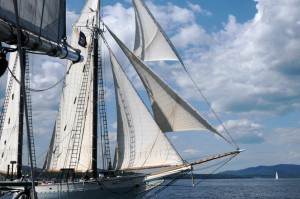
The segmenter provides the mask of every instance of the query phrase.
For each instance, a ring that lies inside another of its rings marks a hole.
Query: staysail
[[[17,0],[19,10],[20,24],[21,28],[26,30],[37,35],[50,40],[57,43],[61,43],[61,40],[65,37],[66,33],[65,29],[66,25],[66,0],[45,0],[41,1],[31,0]],[[0,1],[0,19],[12,23],[15,27],[16,21],[14,6],[14,2],[12,0],[8,1]]]
[[[20,126],[20,114],[19,116],[20,110],[20,85],[9,72],[8,75],[8,82],[6,90],[6,94],[1,117],[0,140],[0,173],[6,173],[8,165],[13,161],[18,161],[19,130]],[[9,67],[12,72],[17,79],[20,80],[21,74],[19,62],[18,53],[12,52],[9,59]],[[16,171],[16,168],[13,169]]]
[[[136,31],[134,49],[134,54],[140,58],[144,61],[169,60],[178,60],[182,62],[176,50],[166,35],[149,10],[143,1],[139,0],[132,0],[134,7],[135,11],[136,25]]]
[[[175,150],[154,120],[152,116],[139,96],[112,53],[110,53],[117,99],[118,127],[117,132],[117,149],[115,163],[115,169],[142,169],[160,167],[178,165],[184,164],[181,158]]]
[[[207,121],[193,108],[185,101],[173,90],[164,82],[141,60],[132,53],[116,36],[108,27],[109,31],[131,62],[139,75],[147,91],[152,107],[155,120],[162,130],[164,132],[176,131],[193,130],[209,130],[215,133],[220,135],[214,127]]]
[[[93,62],[92,56],[93,46],[92,30],[96,14],[92,10],[97,10],[97,5],[96,1],[89,0],[86,4],[72,31],[71,45],[81,50],[82,55],[84,55],[85,59],[83,63],[77,63],[73,66],[72,62],[68,61],[67,71],[67,75],[64,82],[64,86],[62,96],[60,102],[59,112],[56,121],[54,135],[52,144],[50,145],[45,169],[52,171],[58,171],[62,168],[71,168],[76,170],[74,171],[84,171],[92,169],[92,115],[87,113],[92,113],[92,106],[93,102],[92,93],[93,85],[92,87],[93,72],[92,68]],[[85,34],[87,42],[86,48],[78,45],[78,40],[81,32]]]

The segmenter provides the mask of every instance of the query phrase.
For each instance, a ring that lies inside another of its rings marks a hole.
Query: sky
[[[240,148],[246,150],[225,166],[222,170],[232,170],[263,165],[288,164],[300,164],[300,56],[300,18],[298,10],[300,6],[300,1],[296,0],[273,1],[265,0],[233,0],[219,1],[191,0],[187,1],[151,0],[146,3],[179,52],[187,69],[206,98]],[[37,148],[38,163],[42,164],[52,132],[61,92],[61,83],[56,88],[42,92],[32,94],[34,122],[35,143]],[[203,99],[178,62],[160,62],[156,65],[150,64],[157,73],[215,125],[222,131],[221,127],[205,104]],[[184,158],[199,157],[221,151],[226,152],[228,143],[224,142],[208,133],[190,132],[167,134],[170,140]],[[103,9],[103,19],[121,40],[132,47],[134,39],[134,14],[131,1],[107,1],[102,1]],[[65,69],[65,61],[42,56],[31,60],[31,87],[38,89],[48,88],[63,78]],[[76,18],[84,1],[79,1],[75,5],[69,0],[67,4],[68,11],[67,18],[67,25],[72,24]],[[114,113],[108,112],[110,138],[113,144],[116,138],[116,119]],[[106,81],[108,106],[113,106],[112,96],[114,92],[111,86],[111,76],[107,75]],[[5,87],[5,77],[0,78],[0,102],[3,103]],[[139,85],[137,75],[129,71],[131,80]],[[121,57],[121,62],[126,62],[125,58]],[[112,42],[112,48],[117,47]]]

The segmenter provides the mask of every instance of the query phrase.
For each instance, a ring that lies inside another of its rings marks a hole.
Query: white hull
[[[139,199],[146,195],[147,192],[161,184],[164,180],[159,180],[147,182],[144,181],[144,176],[134,177],[120,177],[108,178],[98,181],[94,180],[78,182],[60,183],[45,184],[41,184],[35,187],[37,194],[37,199],[102,199]],[[12,199],[18,194],[8,194],[8,193],[3,196],[4,199],[8,198]]]

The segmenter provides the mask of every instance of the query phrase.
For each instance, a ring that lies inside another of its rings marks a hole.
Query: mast
[[[14,8],[16,19],[17,28],[18,32],[17,33],[18,49],[20,61],[21,73],[21,88],[24,100],[25,105],[26,104],[26,100],[25,81],[25,62],[24,57],[25,59],[25,55],[24,48],[23,50],[21,45],[22,41],[21,34],[21,29],[19,24],[18,7],[17,0],[14,0]],[[28,149],[29,153],[29,157],[31,168],[32,188],[33,193],[36,193],[35,192],[35,186],[34,181],[35,183],[35,178],[33,168],[33,164],[31,147],[30,132],[28,116],[28,113],[27,104],[24,108],[26,118],[27,134]],[[32,195],[32,196],[33,199],[37,198],[35,196],[35,194]]]
[[[103,169],[107,169],[110,170],[112,169],[110,151],[107,122],[107,116],[105,98],[105,93],[103,77],[103,73],[102,58],[101,54],[102,48],[102,42],[100,42],[99,45],[98,55],[99,57],[98,67],[99,93],[98,95],[100,124],[101,125],[100,129],[101,143],[101,149],[102,155]],[[98,30],[97,35],[102,34],[103,29],[102,31],[101,29],[100,31],[100,0],[98,6],[99,6],[98,10],[99,12],[97,12],[98,15],[96,19],[97,20]]]
[[[99,39],[99,20],[100,14],[99,16],[100,8],[100,0],[99,0],[97,9],[96,14],[96,24],[94,28],[93,36],[94,41],[93,43],[94,47],[93,49],[94,53],[93,62],[93,111],[92,130],[93,134],[92,143],[92,167],[93,177],[96,178],[97,176],[97,142],[98,136],[97,132],[98,122],[98,51],[99,43],[98,45]]]
[[[23,147],[23,140],[24,132],[23,134],[24,118],[24,101],[23,92],[22,88],[20,90],[20,94],[19,113],[19,125],[18,146],[17,165],[17,178],[21,178],[22,174],[22,165]],[[22,61],[25,62],[25,53],[23,50],[21,55],[20,53],[19,56],[22,56]],[[25,82],[25,74],[21,73],[21,82]],[[25,63],[20,63],[20,67],[23,66],[25,66]]]

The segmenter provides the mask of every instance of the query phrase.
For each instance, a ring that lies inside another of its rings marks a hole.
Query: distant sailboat
[[[276,170],[275,176],[275,180],[278,180],[279,176],[278,178],[278,174]]]

